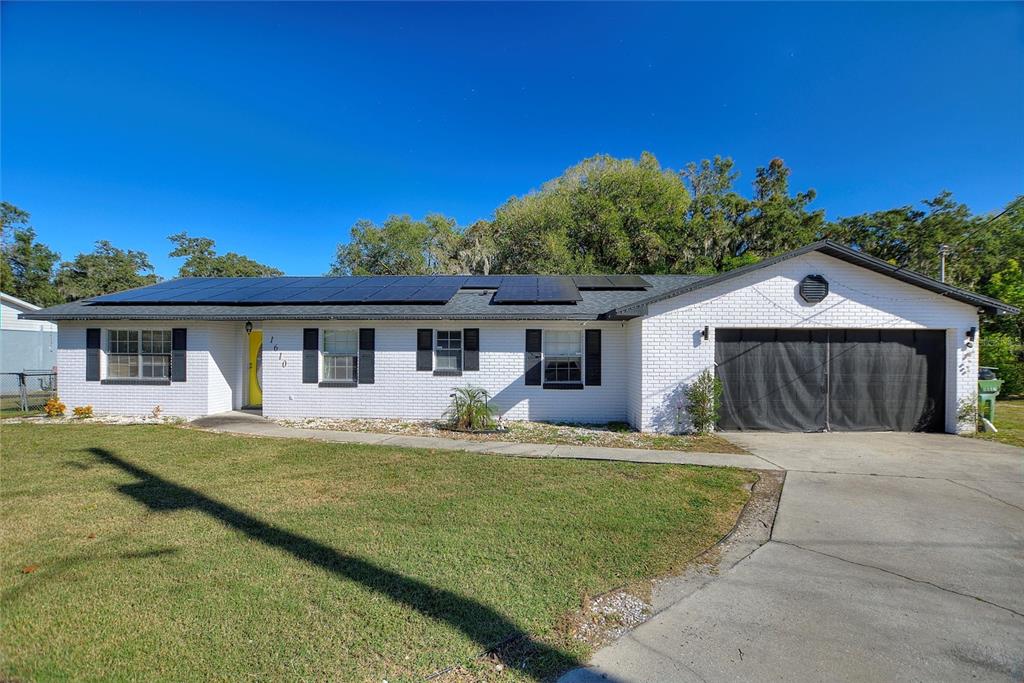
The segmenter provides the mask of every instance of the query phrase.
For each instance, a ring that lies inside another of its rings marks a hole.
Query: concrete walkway
[[[1024,680],[1024,449],[947,435],[847,434],[741,434],[727,436],[755,454],[788,469],[771,539],[699,590],[679,600],[619,640],[596,653],[589,667],[568,673],[560,683],[700,681],[904,681]]]
[[[414,448],[450,450],[524,457],[608,460],[649,463],[686,464],[737,467],[749,469],[780,469],[779,466],[753,455],[704,453],[642,449],[540,444],[493,441],[476,441],[426,436],[417,436],[302,428],[280,425],[257,415],[240,411],[233,411],[192,421],[189,425],[210,431],[268,437],[309,439],[328,442],[385,445]]]

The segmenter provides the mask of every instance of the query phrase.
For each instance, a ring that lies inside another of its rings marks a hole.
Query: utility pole
[[[946,279],[946,257],[950,250],[950,246],[944,243],[939,245],[938,250],[940,258],[940,281],[944,283]]]

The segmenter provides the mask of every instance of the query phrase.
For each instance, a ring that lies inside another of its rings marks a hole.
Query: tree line
[[[29,213],[7,202],[0,202],[0,290],[39,306],[48,306],[155,283],[159,281],[147,254],[141,251],[119,249],[106,239],[97,241],[92,252],[79,254],[71,261],[62,261],[60,254],[38,240]],[[168,237],[173,247],[168,256],[184,258],[177,277],[216,276],[262,276],[283,275],[282,271],[233,252],[217,255],[214,240],[203,237],[191,237],[185,231]]]
[[[338,244],[330,275],[408,274],[597,273],[672,273],[711,274],[749,264],[822,238],[833,239],[897,265],[935,277],[938,273],[940,245],[947,245],[946,282],[993,296],[1018,306],[1024,305],[1024,195],[1011,199],[1001,211],[979,216],[946,190],[925,201],[828,220],[823,209],[811,207],[817,197],[815,190],[793,191],[790,183],[791,169],[777,157],[756,170],[748,193],[738,188],[739,174],[730,158],[717,157],[692,163],[677,171],[662,167],[654,155],[645,152],[637,160],[598,155],[584,160],[525,195],[508,198],[489,218],[464,226],[438,212],[419,218],[396,214],[379,223],[361,219],[351,227],[349,240]],[[119,249],[106,240],[68,262],[36,238],[27,212],[5,202],[0,209],[0,289],[42,306],[149,284],[158,279],[145,252]],[[279,275],[282,271],[233,252],[218,254],[212,239],[180,233],[170,236],[170,256],[184,258],[178,276],[246,276]],[[1002,357],[1015,358],[1021,353],[1024,315],[987,321],[988,350],[1003,342]]]
[[[940,245],[949,245],[946,269],[948,283],[985,291],[997,273],[1012,277],[1010,260],[1024,253],[1024,195],[1011,200],[999,217],[974,214],[947,191],[919,203],[827,220],[823,209],[810,208],[816,197],[815,189],[793,192],[790,187],[790,169],[779,158],[756,170],[749,196],[737,190],[738,174],[731,159],[719,157],[690,164],[680,171],[662,168],[654,156],[645,152],[638,161],[602,155],[588,158],[528,194],[508,199],[489,218],[461,228],[454,219],[435,212],[420,219],[394,214],[381,223],[358,221],[351,229],[349,241],[338,245],[331,274],[673,273],[709,274],[743,266],[826,237],[901,266],[937,277]]]

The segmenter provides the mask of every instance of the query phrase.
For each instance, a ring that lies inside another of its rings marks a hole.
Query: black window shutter
[[[187,331],[186,328],[172,328],[171,382],[186,382]]]
[[[417,344],[416,367],[416,371],[432,371],[433,345],[433,329],[417,329]]]
[[[463,346],[464,356],[463,365],[465,371],[479,371],[479,329],[475,328],[463,329]]]
[[[358,382],[361,384],[371,384],[375,382],[374,373],[375,347],[375,328],[360,328],[359,333],[358,376]]]
[[[525,337],[525,363],[524,372],[526,385],[542,385],[542,331],[539,329],[527,329]]]
[[[86,381],[100,381],[100,363],[101,331],[99,328],[86,328],[86,358],[85,377]]]
[[[319,373],[319,328],[304,328],[303,333],[302,378],[302,383],[318,383]]]
[[[585,384],[589,386],[601,386],[601,330],[597,329],[589,329],[585,331]]]

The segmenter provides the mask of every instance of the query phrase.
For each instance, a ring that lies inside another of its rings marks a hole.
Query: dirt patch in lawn
[[[634,448],[694,452],[746,454],[746,451],[717,435],[673,435],[637,432],[624,423],[610,423],[603,425],[566,424],[522,421],[505,421],[501,426],[505,431],[493,433],[467,433],[446,428],[444,424],[433,421],[413,421],[393,419],[348,419],[308,418],[299,420],[278,420],[279,424],[300,428],[437,437],[484,442],[490,441],[625,448]]]

